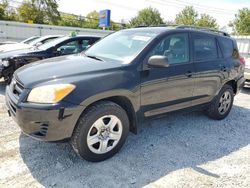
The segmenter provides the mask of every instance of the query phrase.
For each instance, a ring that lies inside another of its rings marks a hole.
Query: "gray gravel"
[[[200,112],[177,112],[168,114],[166,117],[160,119],[147,121],[140,125],[139,131],[138,135],[130,134],[126,143],[122,150],[112,158],[103,162],[97,163],[92,163],[79,159],[67,143],[47,143],[36,141],[28,137],[21,134],[19,128],[7,114],[4,109],[4,85],[0,82],[0,187],[78,187],[181,187],[250,187],[250,89],[244,89],[235,99],[235,104],[228,118],[221,121],[215,121],[208,118]]]

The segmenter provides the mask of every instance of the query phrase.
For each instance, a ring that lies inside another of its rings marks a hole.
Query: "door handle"
[[[192,78],[192,72],[190,71],[188,71],[185,75],[190,78],[191,76]]]
[[[227,67],[222,65],[221,64],[220,69],[221,71],[226,72],[227,72]]]
[[[226,72],[227,72],[227,67],[223,66],[221,67],[221,71]]]

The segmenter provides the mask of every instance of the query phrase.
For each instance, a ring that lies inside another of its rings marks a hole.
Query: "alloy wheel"
[[[106,153],[110,151],[118,144],[120,140],[122,135],[123,127],[120,119],[117,117],[113,115],[107,115],[100,118],[96,121],[94,123],[89,130],[87,137],[87,144],[89,148],[93,153],[98,154],[102,154]]]

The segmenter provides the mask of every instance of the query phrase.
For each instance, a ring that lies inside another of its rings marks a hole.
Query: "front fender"
[[[120,89],[116,89],[118,90],[113,90],[100,93],[99,93],[88,98],[83,101],[80,105],[86,107],[95,102],[109,98],[114,97],[124,97],[128,99],[131,103],[135,111],[135,112],[139,110],[140,105],[140,101],[139,88],[137,91],[133,92],[132,92],[128,90]]]

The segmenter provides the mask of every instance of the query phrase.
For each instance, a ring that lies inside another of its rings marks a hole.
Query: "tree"
[[[194,8],[192,6],[188,6],[184,8],[180,13],[176,15],[175,22],[177,24],[191,25],[195,25],[198,19],[198,12],[196,12]]]
[[[0,19],[3,20],[4,20],[6,15],[5,13],[6,7],[7,9],[7,4],[5,2],[1,2],[3,3],[0,3]]]
[[[218,29],[218,24],[216,23],[216,19],[215,19],[212,17],[206,14],[201,14],[200,18],[199,18],[195,24],[196,25],[202,27],[207,27],[209,28]]]
[[[44,13],[43,11],[39,11],[38,7],[33,3],[29,1],[24,1],[20,7],[18,8],[18,12],[20,20],[24,22],[29,22],[27,21],[31,20],[35,23],[41,24],[45,23],[44,18]]]
[[[61,20],[59,21],[59,25],[64,26],[79,27],[81,27],[81,21],[78,16],[74,15],[64,14],[61,15]]]
[[[8,1],[6,0],[4,0],[0,2],[0,20],[16,20],[16,13],[14,9],[10,7]]]
[[[60,19],[60,14],[58,10],[58,5],[56,0],[24,0],[22,4],[18,9],[19,16],[21,21],[28,22],[26,21],[31,20],[35,23],[37,23],[44,24],[42,23],[58,24],[58,22]]]
[[[240,10],[239,9],[238,14],[235,15],[235,19],[228,25],[232,27],[233,27],[233,29],[235,33],[235,34],[242,35],[249,35],[250,33],[250,9],[248,8],[244,8]]]
[[[147,7],[149,8],[141,9],[143,10],[139,11],[138,15],[130,20],[130,25],[134,27],[135,26],[145,25],[146,26],[155,25],[159,25],[164,23],[160,13],[158,10],[151,7]]]
[[[177,24],[190,25],[202,27],[206,27],[216,29],[218,29],[218,25],[215,18],[214,18],[207,14],[203,14],[199,15],[197,11],[191,6],[188,6],[184,8],[180,13],[176,15],[175,22]]]
[[[99,28],[99,13],[97,11],[93,11],[89,13],[88,13],[85,20],[84,27],[89,28],[95,29]]]

